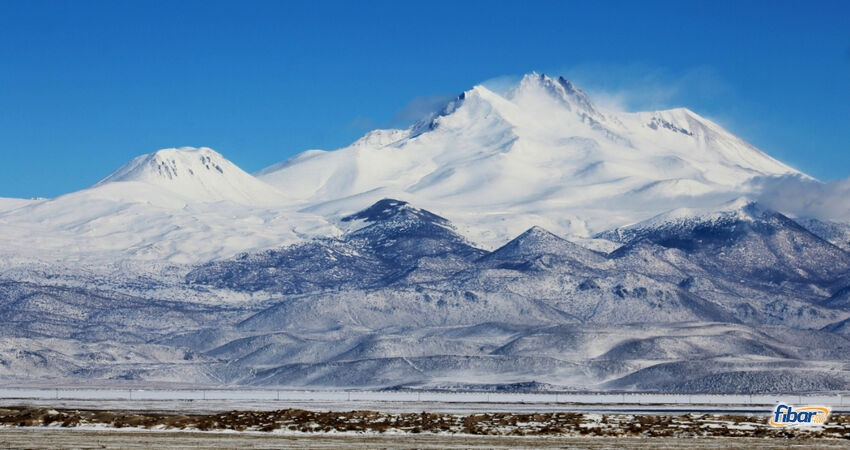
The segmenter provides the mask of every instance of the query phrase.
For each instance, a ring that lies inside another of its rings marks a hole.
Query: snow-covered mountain
[[[713,204],[736,197],[752,177],[798,173],[724,130],[720,126],[684,108],[665,111],[634,113],[607,111],[593,104],[585,93],[564,79],[531,73],[505,94],[497,94],[480,85],[468,90],[438,113],[405,130],[380,130],[369,133],[349,147],[330,152],[309,151],[258,173],[259,178],[297,198],[307,210],[331,217],[348,214],[385,197],[397,198],[441,213],[483,246],[495,247],[535,224],[559,234],[584,236],[646,218],[678,206]]]
[[[503,94],[476,86],[406,130],[374,130],[350,146],[336,151],[308,151],[251,175],[208,148],[166,149],[138,157],[89,188],[52,199],[0,200],[0,380],[61,379],[79,383],[176,382],[193,384],[381,388],[549,386],[566,389],[657,389],[671,391],[809,391],[850,389],[850,252],[850,224],[794,217],[758,202],[757,181],[776,176],[806,177],[687,109],[632,113],[602,109],[570,81],[532,73]]]
[[[567,80],[533,73],[502,95],[476,85],[436,113],[404,130],[374,130],[348,147],[330,152],[311,150],[251,175],[209,148],[165,149],[133,159],[92,187],[50,200],[0,200],[0,230],[8,258],[47,261],[90,261],[94,266],[124,258],[185,263],[229,257],[242,251],[268,249],[314,237],[338,236],[351,226],[341,219],[384,198],[395,198],[435,212],[453,222],[460,234],[483,248],[496,248],[534,225],[587,244],[594,234],[640,221],[677,207],[713,207],[747,193],[752,178],[798,172],[757,150],[712,122],[686,109],[628,114],[600,108],[582,91]],[[610,249],[603,241],[594,248]]]

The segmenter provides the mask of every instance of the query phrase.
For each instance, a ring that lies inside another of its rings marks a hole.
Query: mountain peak
[[[369,207],[358,212],[342,218],[342,222],[349,222],[359,220],[369,223],[381,222],[404,218],[423,221],[440,225],[446,227],[451,227],[450,222],[444,218],[425,210],[413,207],[408,202],[386,198],[375,203]]]
[[[520,101],[525,97],[533,97],[543,95],[555,100],[564,107],[579,114],[583,113],[595,117],[601,115],[591,101],[587,94],[568,80],[561,76],[556,79],[541,73],[533,72],[524,76],[518,85],[506,93],[507,97],[514,101]]]
[[[436,129],[446,123],[446,120],[452,121],[453,116],[465,116],[460,123],[465,124],[465,120],[472,117],[478,120],[486,116],[490,113],[504,107],[504,103],[509,103],[498,94],[481,85],[476,85],[470,89],[466,90],[447,103],[438,111],[432,113],[413,124],[405,133],[410,137],[416,137],[422,134]]]
[[[548,255],[555,255],[561,257],[593,263],[599,262],[601,257],[592,251],[558,236],[539,226],[533,226],[485,258],[496,260],[520,260]]]
[[[125,181],[140,181],[173,180],[179,178],[198,176],[205,171],[225,175],[225,168],[230,169],[232,165],[223,156],[211,149],[206,147],[195,148],[191,147],[161,149],[152,153],[141,155],[118,169],[96,184]]]
[[[154,185],[165,188],[180,196],[193,200],[210,202],[226,200],[242,203],[280,203],[283,199],[282,194],[274,188],[248,174],[217,152],[207,147],[183,147],[163,149],[136,157],[97,183],[95,187],[118,182],[136,182]]]
[[[748,197],[740,197],[720,205],[703,208],[678,208],[662,213],[640,222],[600,233],[598,237],[618,242],[627,242],[648,230],[667,229],[674,228],[691,227],[695,224],[716,223],[735,221],[740,222],[752,222],[766,213],[770,213]]]
[[[483,252],[471,246],[466,239],[457,233],[453,225],[446,219],[423,209],[416,208],[403,201],[386,198],[357,213],[341,218],[343,222],[360,222],[351,224],[350,230],[345,233],[343,239],[350,244],[361,246],[365,245],[372,248],[372,252],[381,260],[387,262],[397,270],[414,263],[424,256],[437,256],[454,252],[458,252],[468,258],[478,258]]]
[[[566,95],[569,98],[587,112],[591,112],[594,114],[599,114],[587,94],[562,76],[558,78],[558,84],[563,88]]]
[[[690,241],[707,242],[718,237],[739,236],[751,229],[759,233],[774,233],[778,230],[792,230],[812,234],[792,219],[774,210],[768,208],[746,197],[740,197],[719,206],[702,208],[678,208],[638,223],[600,233],[598,237],[626,244],[645,238],[666,247],[684,246],[684,248],[699,247]]]
[[[563,239],[552,233],[540,226],[535,225],[530,228],[517,237],[516,239],[521,240],[539,240],[543,239],[552,240],[561,240]]]

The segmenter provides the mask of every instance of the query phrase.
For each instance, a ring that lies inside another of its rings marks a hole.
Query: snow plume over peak
[[[506,97],[516,102],[522,102],[527,97],[543,94],[558,102],[567,109],[593,117],[602,117],[591,101],[587,94],[569,81],[562,77],[555,79],[543,74],[533,72],[524,76],[518,85],[506,93]]]
[[[374,130],[369,132],[352,144],[352,146],[367,147],[374,147],[378,148],[386,146],[405,138],[410,135],[410,130],[389,129],[387,130]]]
[[[226,200],[239,203],[256,204],[271,204],[284,202],[285,197],[274,188],[248,174],[220,154],[209,148],[182,147],[165,149],[139,156],[118,169],[96,184],[95,188],[118,182],[137,182],[155,185],[166,189],[180,196],[196,201],[213,202]]]
[[[410,136],[415,137],[442,127],[455,125],[461,127],[467,126],[465,121],[472,119],[481,119],[491,117],[495,119],[502,118],[501,110],[505,108],[508,102],[502,97],[483,86],[478,85],[458,95],[455,99],[450,101],[441,109],[414,123],[410,129]]]

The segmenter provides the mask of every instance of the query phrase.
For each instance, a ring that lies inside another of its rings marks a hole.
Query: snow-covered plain
[[[166,149],[136,158],[90,188],[51,199],[0,199],[0,381],[71,380],[117,383],[186,383],[191,385],[441,389],[490,391],[647,390],[678,392],[817,392],[850,390],[850,256],[847,252],[850,224],[793,216],[755,201],[764,180],[785,177],[817,183],[687,109],[632,113],[601,109],[569,81],[532,73],[504,94],[477,85],[429,117],[404,130],[375,130],[343,150],[305,152],[251,176],[209,148]]]

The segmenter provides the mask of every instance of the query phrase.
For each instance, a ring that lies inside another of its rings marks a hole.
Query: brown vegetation
[[[293,409],[273,411],[232,411],[213,414],[168,414],[149,412],[121,412],[86,410],[61,410],[25,407],[0,408],[0,424],[9,427],[31,427],[35,426],[68,427],[97,425],[118,428],[128,428],[215,431],[221,430],[311,433],[429,433],[516,436],[631,436],[654,437],[757,437],[850,439],[850,415],[832,415],[824,426],[817,428],[776,429],[767,425],[767,415],[728,415],[706,414],[667,415],[595,414],[560,412],[538,413],[479,413],[464,415],[437,413],[391,413],[371,411],[321,412]]]

